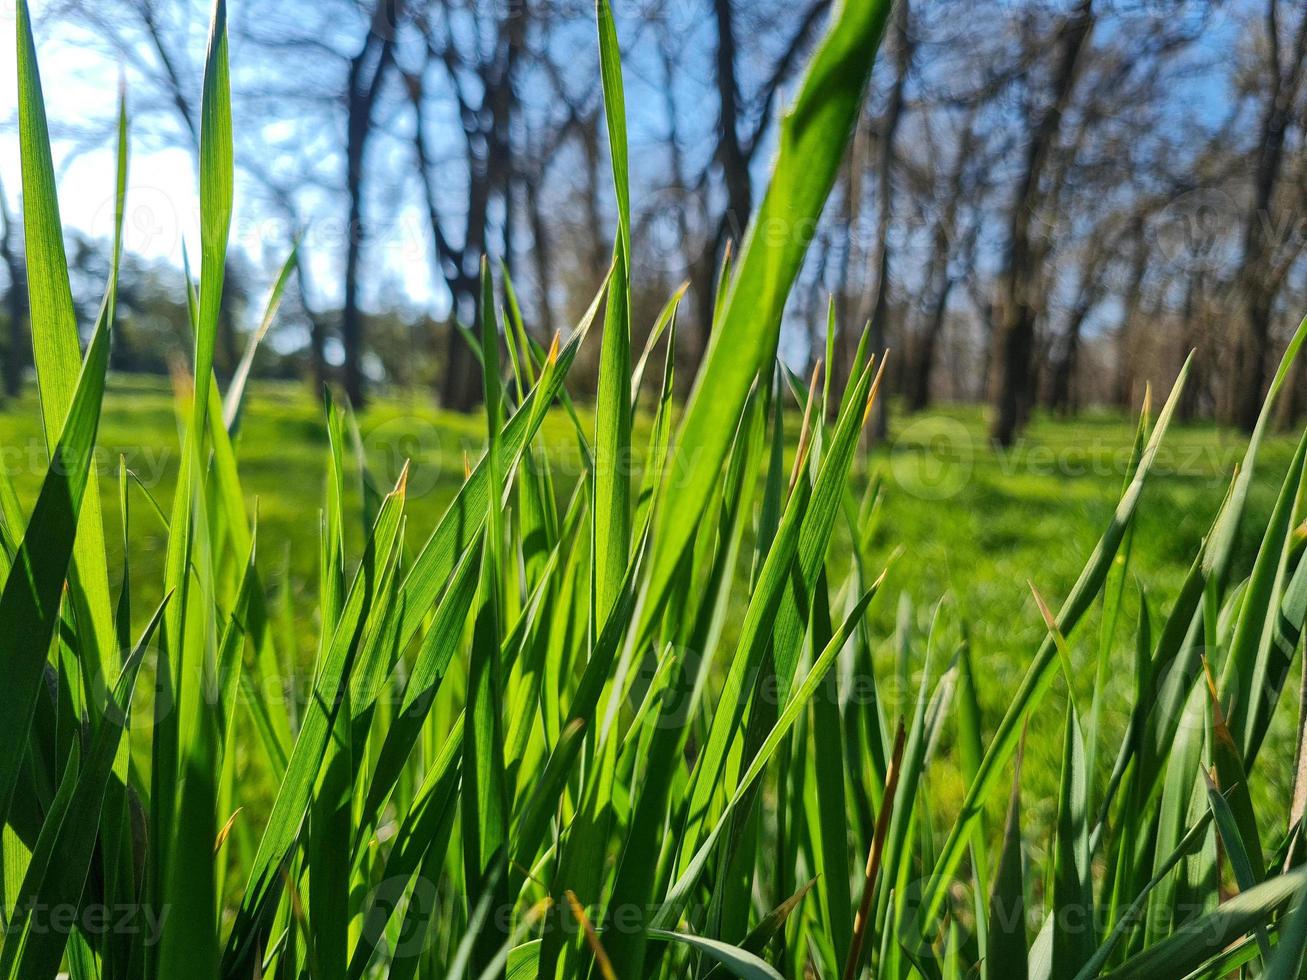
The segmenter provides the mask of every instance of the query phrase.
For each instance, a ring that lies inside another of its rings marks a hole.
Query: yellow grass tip
[[[243,807],[238,807],[228,818],[218,833],[215,840],[214,851],[215,855],[219,852],[226,841],[234,825],[236,819],[243,809]]]

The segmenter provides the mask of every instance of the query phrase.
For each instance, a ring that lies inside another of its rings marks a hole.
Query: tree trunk
[[[1130,275],[1123,303],[1122,318],[1117,330],[1116,373],[1114,384],[1114,401],[1120,409],[1127,411],[1131,408],[1133,384],[1132,334],[1142,296],[1142,286],[1147,267],[1147,252],[1141,224],[1134,236],[1135,246]]]
[[[719,155],[727,192],[727,219],[724,230],[729,237],[738,238],[747,224],[752,204],[751,178],[739,135],[740,107],[739,87],[736,69],[736,44],[733,20],[732,0],[714,0],[714,12],[718,30],[718,42],[716,50],[716,79],[719,101]]]
[[[1073,310],[1066,329],[1063,350],[1054,365],[1049,384],[1048,408],[1061,416],[1068,416],[1077,409],[1077,400],[1074,395],[1074,384],[1077,369],[1082,327],[1093,305],[1089,302],[1082,302]]]
[[[361,179],[351,172],[349,187],[350,204],[349,209],[347,249],[341,329],[341,339],[344,350],[343,381],[346,395],[356,410],[365,406],[362,367],[362,318],[358,298],[358,272],[361,254],[361,241],[363,234],[361,219]]]
[[[482,383],[481,370],[473,351],[459,331],[450,327],[444,376],[441,391],[441,406],[454,411],[470,411],[482,398]],[[476,312],[466,324],[475,334],[479,335],[479,301],[477,280],[464,277],[454,288],[454,311],[470,309]]]
[[[1260,133],[1253,181],[1254,205],[1247,216],[1240,281],[1245,295],[1247,335],[1242,350],[1239,393],[1235,407],[1238,422],[1245,431],[1252,432],[1260,413],[1266,380],[1273,308],[1280,281],[1271,273],[1275,244],[1270,240],[1272,205],[1283,162],[1286,137],[1294,118],[1296,97],[1301,85],[1307,54],[1307,14],[1300,23],[1296,39],[1286,64],[1281,67],[1276,0],[1268,0],[1267,15],[1271,57],[1271,81]]]
[[[949,297],[955,282],[951,277],[946,277],[943,287],[938,291],[926,324],[923,330],[908,389],[908,404],[911,412],[920,412],[929,407],[931,399],[931,382],[937,355],[938,341],[943,329]]]
[[[715,310],[720,263],[729,242],[739,243],[750,220],[752,207],[752,185],[747,156],[740,138],[741,107],[740,90],[736,62],[737,52],[733,0],[713,0],[713,12],[717,35],[715,54],[715,82],[718,105],[717,144],[714,159],[721,167],[726,193],[726,206],[709,235],[703,253],[691,275],[695,296],[696,321],[699,333],[693,362],[686,376],[692,377],[708,348]]]
[[[1272,318],[1272,297],[1267,290],[1258,288],[1248,297],[1246,322],[1247,334],[1240,358],[1242,367],[1237,403],[1235,407],[1238,423],[1244,431],[1251,432],[1260,414],[1266,386],[1267,363],[1270,351],[1270,333]]]
[[[1198,351],[1196,322],[1200,306],[1201,272],[1195,269],[1190,271],[1186,279],[1184,300],[1182,305],[1179,348],[1176,353],[1180,365],[1188,358],[1191,350]],[[1192,422],[1197,415],[1200,360],[1195,356],[1190,379],[1180,397],[1176,410],[1178,419],[1182,422]]]
[[[1011,211],[1008,250],[999,292],[991,437],[1002,446],[1010,446],[1029,415],[1034,393],[1034,357],[1039,269],[1031,239],[1031,220],[1038,203],[1041,179],[1075,85],[1081,55],[1091,34],[1094,18],[1090,0],[1083,0],[1061,25],[1058,41],[1058,62],[1054,72],[1052,102],[1034,130],[1027,151],[1023,174]]]
[[[539,332],[548,344],[555,331],[552,307],[549,294],[549,288],[553,278],[551,256],[548,232],[539,207],[538,188],[535,181],[528,181],[525,190],[525,199],[532,236],[532,254],[538,294],[538,308],[536,312]]]
[[[466,314],[464,321],[479,335],[483,312],[493,316],[495,311],[481,311],[479,265],[488,248],[490,201],[498,195],[504,209],[503,242],[505,263],[512,254],[514,151],[512,132],[517,109],[516,64],[525,44],[526,4],[514,3],[500,23],[496,59],[479,69],[484,85],[482,123],[466,131],[470,175],[469,196],[463,245],[455,253],[440,229],[438,213],[424,158],[422,165],[429,212],[438,251],[455,275],[445,274],[457,315]],[[443,407],[462,412],[470,411],[483,397],[482,373],[471,349],[457,331],[450,331],[441,400]]]
[[[485,188],[485,172],[473,170],[463,248],[455,248],[446,237],[442,226],[434,188],[429,177],[420,87],[413,82],[412,92],[415,115],[414,143],[418,171],[422,179],[434,245],[435,262],[451,296],[451,323],[446,335],[444,371],[439,390],[441,406],[454,411],[469,412],[481,398],[482,384],[481,373],[472,350],[454,323],[460,322],[476,333],[479,328],[479,276],[472,267],[484,249],[485,227],[485,209],[488,193]]]
[[[958,210],[966,191],[966,175],[976,144],[976,125],[977,109],[973,107],[969,114],[948,182],[948,195],[938,216],[933,231],[928,281],[933,292],[907,391],[909,411],[922,412],[929,406],[931,398],[931,380],[935,365],[939,339],[943,331],[949,299],[960,276],[950,275],[950,263],[960,257],[965,258],[965,267],[973,268],[976,239],[979,233],[979,223],[974,221],[966,234],[958,236]],[[960,237],[958,248],[953,247],[954,237]]]
[[[366,149],[373,127],[373,109],[394,60],[394,25],[398,22],[399,0],[386,0],[377,4],[367,37],[349,65],[347,100],[346,186],[348,199],[347,249],[344,277],[344,297],[341,326],[341,339],[344,350],[343,380],[346,394],[357,410],[365,403],[363,367],[363,317],[360,309],[358,276],[365,231],[363,215],[364,167]]]
[[[904,109],[906,84],[913,57],[913,43],[909,30],[909,0],[899,0],[895,8],[895,78],[879,134],[878,188],[878,208],[874,265],[877,270],[876,289],[870,317],[870,349],[878,357],[887,347],[890,334],[888,327],[891,251],[889,240],[892,221],[894,155],[894,140]],[[887,397],[877,398],[868,435],[873,440],[884,441],[888,432]]]
[[[312,308],[309,297],[310,289],[306,261],[299,261],[295,271],[295,277],[301,308],[309,326],[309,376],[315,397],[321,398],[330,378],[325,352],[327,325],[323,317]]]
[[[1279,408],[1278,426],[1285,431],[1291,431],[1301,424],[1304,418],[1307,418],[1307,357],[1299,356],[1296,361],[1290,378],[1284,388]]]

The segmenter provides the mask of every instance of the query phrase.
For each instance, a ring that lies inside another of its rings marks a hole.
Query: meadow
[[[1071,419],[1039,415],[1018,445],[1006,450],[988,441],[984,409],[953,405],[916,416],[896,416],[888,442],[864,445],[852,469],[850,491],[861,498],[874,485],[881,499],[871,552],[883,561],[900,549],[880,599],[867,612],[883,710],[911,711],[934,606],[944,602],[946,642],[957,642],[965,628],[973,663],[984,679],[975,686],[986,732],[994,726],[1046,629],[1027,582],[1052,598],[1067,593],[1113,509],[1130,464],[1134,427],[1128,418],[1104,412]],[[247,419],[235,444],[247,509],[258,516],[269,597],[285,606],[284,623],[313,622],[317,615],[319,547],[316,523],[305,518],[320,511],[332,464],[322,404],[303,384],[257,380],[250,385]],[[1159,607],[1172,602],[1247,447],[1247,438],[1235,430],[1204,423],[1173,427],[1137,515],[1130,573]],[[407,511],[418,526],[434,526],[465,480],[465,465],[485,450],[480,420],[436,409],[422,393],[381,395],[356,420],[368,481],[392,484],[409,465]],[[117,494],[120,461],[155,502],[172,500],[181,452],[174,394],[165,378],[113,375],[104,404],[95,463],[104,498]],[[35,500],[46,461],[35,389],[0,409],[0,441],[7,471],[25,508]],[[1236,576],[1249,572],[1259,544],[1251,530],[1267,521],[1295,446],[1290,434],[1272,432],[1261,447],[1262,464],[1249,492],[1247,525],[1236,547]],[[1061,746],[1040,740],[1025,748],[1026,830],[1036,847],[1052,832],[1061,767]],[[1266,764],[1253,787],[1269,833],[1275,833],[1275,801],[1291,794],[1297,713],[1287,698],[1276,719]],[[1111,648],[1103,708],[1113,726],[1124,726],[1133,688],[1130,628],[1139,620],[1138,596],[1129,595]],[[561,483],[574,483],[584,472],[573,422],[557,407],[543,420],[536,446]],[[161,581],[168,533],[161,515],[134,522],[126,547],[141,581]],[[360,553],[365,535],[363,474],[358,455],[346,456],[343,510],[360,516],[344,524],[350,554]],[[290,673],[309,676],[315,653],[315,631],[287,628],[282,633]],[[958,806],[965,788],[957,768],[941,764],[931,776],[933,797],[945,808]],[[1079,697],[1092,696],[1097,644],[1079,639],[1071,645]],[[111,508],[105,515],[111,581],[121,574],[123,550],[119,517]],[[250,817],[269,806],[275,786],[247,773]],[[849,563],[850,531],[837,529],[828,560],[843,570]],[[723,635],[737,637],[745,604],[735,595]],[[638,444],[647,439],[653,416],[643,409],[633,419]],[[1095,637],[1102,616],[1093,610],[1082,635]],[[151,610],[137,607],[132,630],[143,630]],[[956,732],[942,732],[945,756],[956,749]],[[148,760],[149,732],[138,735],[136,751]],[[791,435],[784,454],[790,466],[798,445]],[[582,427],[593,426],[593,411],[580,407]]]
[[[775,358],[787,299],[858,114],[889,3],[840,4],[783,119],[773,171],[752,232],[721,275],[711,342],[687,398],[677,398],[677,294],[666,303],[643,356],[631,348],[632,251],[622,70],[612,9],[595,4],[618,222],[611,267],[588,311],[565,335],[532,336],[505,272],[482,260],[478,320],[466,337],[481,366],[481,414],[439,415],[414,396],[380,399],[359,417],[337,398],[212,371],[234,188],[225,3],[216,1],[202,90],[200,277],[185,269],[194,355],[169,385],[108,372],[119,253],[85,347],[73,307],[31,21],[18,2],[19,111],[36,390],[0,413],[0,639],[1,978],[94,980],[416,977],[1050,977],[1300,976],[1307,942],[1306,769],[1293,763],[1302,722],[1295,672],[1307,610],[1307,434],[1275,434],[1272,420],[1307,334],[1306,319],[1289,342],[1250,438],[1176,422],[1188,362],[1169,391],[1149,394],[1138,418],[1038,419],[1012,450],[992,449],[973,408],[899,419],[888,442],[862,449],[886,367],[864,328],[830,321],[827,361],[842,329],[859,338],[842,387],[793,375]],[[574,404],[566,382],[583,344],[600,345],[594,404]],[[119,121],[118,239],[127,183],[130,114],[124,100]],[[293,250],[267,304],[266,327],[296,260]]]
[[[942,406],[920,416],[895,417],[889,442],[863,446],[851,482],[859,494],[874,480],[885,491],[875,545],[884,558],[898,545],[913,543],[895,567],[888,589],[926,607],[947,596],[964,610],[979,648],[1016,655],[1041,635],[1042,624],[1027,589],[1020,587],[1028,578],[1054,596],[1068,590],[1114,506],[1129,466],[1134,421],[1106,411],[1070,419],[1039,415],[1018,445],[1007,450],[989,443],[984,409],[974,406]],[[316,605],[317,533],[305,517],[319,511],[329,470],[328,437],[321,404],[303,384],[257,380],[250,385],[248,419],[236,446],[247,507],[257,509],[269,554],[281,557],[283,570],[270,576],[269,587],[287,582],[301,614],[310,614]],[[1132,558],[1137,575],[1161,603],[1172,599],[1246,449],[1247,437],[1232,428],[1202,423],[1173,427],[1137,519],[1145,527]],[[393,482],[410,460],[408,509],[419,526],[432,526],[465,480],[465,463],[485,451],[481,420],[434,407],[425,391],[409,394],[382,393],[358,419],[359,435],[373,480]],[[120,459],[157,501],[172,500],[180,455],[175,404],[167,380],[146,376],[115,376],[106,397],[95,463],[104,495],[116,492]],[[25,505],[33,502],[47,463],[34,386],[24,398],[0,405],[0,443],[6,468]],[[1295,446],[1291,433],[1269,435],[1248,504],[1250,529],[1265,519]],[[543,422],[537,444],[563,481],[575,482],[583,470],[571,420],[557,408]],[[133,528],[130,548],[146,581],[161,576],[165,528],[143,522]],[[350,455],[345,509],[362,513],[362,491],[356,456]],[[117,515],[106,512],[107,540],[115,574],[122,558]],[[883,634],[892,631],[896,617],[894,600],[876,605],[870,613]],[[1237,566],[1246,574],[1258,543],[1249,529],[1240,539]],[[646,410],[635,415],[636,444],[647,437],[651,416]],[[355,550],[361,545],[361,521],[346,528]],[[847,539],[833,548],[833,560],[847,562]],[[584,427],[593,426],[592,410],[577,409]],[[792,462],[796,444],[790,438],[785,457]],[[312,656],[307,641],[299,655]]]

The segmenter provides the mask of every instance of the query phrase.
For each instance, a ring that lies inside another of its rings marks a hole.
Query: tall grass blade
[[[56,630],[65,576],[73,555],[83,497],[89,482],[108,359],[109,327],[103,312],[88,351],[52,460],[0,597],[0,633],[7,637],[6,683],[0,686],[0,819],[7,821],[24,756],[47,655]]]
[[[135,651],[130,654],[104,708],[102,722],[92,737],[86,756],[76,771],[76,778],[63,819],[46,821],[34,850],[33,859],[18,895],[16,910],[19,918],[9,924],[0,961],[0,974],[23,980],[55,976],[71,931],[54,927],[44,918],[50,910],[75,908],[82,896],[99,832],[102,810],[120,740],[126,728],[138,670],[167,601],[167,597],[151,619]]]
[[[18,90],[18,124],[22,178],[25,256],[31,335],[46,448],[53,459],[76,392],[83,363],[70,285],[48,128],[28,0],[19,0],[16,7]],[[97,670],[106,678],[119,662],[110,595],[98,482],[89,480],[78,516],[79,527],[73,560],[72,589],[87,618],[84,642],[93,643],[98,655]],[[125,178],[125,119],[120,111],[119,149],[120,163],[115,204],[116,217],[121,212]],[[112,328],[116,275],[112,275],[107,292],[108,301],[100,315]],[[115,235],[115,256],[121,235]]]
[[[960,862],[972,830],[1002,768],[1015,750],[1021,728],[1053,680],[1052,669],[1059,656],[1053,636],[1044,639],[1012,703],[1003,718],[964,801],[963,806],[937,858],[931,877],[923,892],[918,925],[923,939],[927,939],[946,897],[948,882]],[[1188,374],[1189,362],[1185,364],[1160,415],[1134,475],[1109,524],[1058,615],[1057,632],[1067,637],[1099,592],[1122,539],[1132,519],[1149,472],[1172,417]]]
[[[811,227],[826,201],[863,100],[871,65],[891,7],[887,0],[841,4],[826,36],[815,53],[798,95],[781,122],[778,153],[770,182],[742,248],[739,261],[675,439],[676,450],[687,464],[677,475],[675,520],[664,516],[656,538],[650,574],[650,596],[659,597],[665,592],[705,509],[729,447],[731,428],[721,422],[737,418],[757,374],[768,371],[775,355],[784,305],[809,243],[799,229]],[[665,500],[671,490],[666,475],[658,495]],[[773,235],[778,227],[796,233]]]
[[[1163,976],[1185,976],[1213,958],[1234,941],[1264,924],[1307,884],[1307,867],[1301,867],[1272,878],[1223,903],[1214,910],[1181,926],[1169,937],[1126,961],[1123,965],[1102,975],[1113,980],[1141,980]]]
[[[595,600],[592,614],[596,623],[602,623],[616,599],[629,557],[631,526],[631,382],[630,207],[624,94],[616,30],[609,0],[596,0],[601,70],[614,185],[618,206],[619,231],[614,248],[613,275],[607,294],[596,403],[595,484],[593,517]]]

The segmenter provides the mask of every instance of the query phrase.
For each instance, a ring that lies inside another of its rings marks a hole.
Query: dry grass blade
[[[871,920],[871,905],[880,868],[887,833],[896,795],[906,737],[905,721],[899,719],[891,757],[887,770],[885,790],[866,864],[863,891],[854,925],[853,939],[842,976],[846,980],[852,980],[856,977]]]

